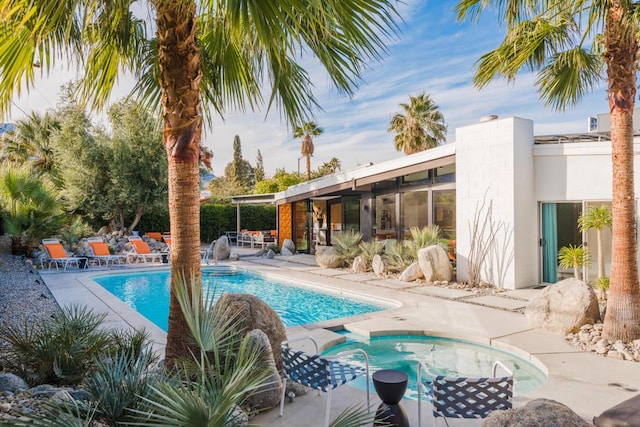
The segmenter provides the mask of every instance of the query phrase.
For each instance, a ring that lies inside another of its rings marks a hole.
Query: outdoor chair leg
[[[331,401],[332,388],[330,386],[328,390],[326,409],[325,416],[325,421],[324,426],[327,427],[329,426],[330,413]]]
[[[282,394],[281,396],[280,409],[279,416],[281,416],[283,415],[284,403],[286,391],[286,387],[287,379],[285,378],[283,378]]]

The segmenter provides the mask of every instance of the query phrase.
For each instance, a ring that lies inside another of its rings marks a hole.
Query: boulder
[[[20,390],[25,390],[29,389],[28,384],[20,377],[14,374],[10,373],[0,373],[0,393],[5,392],[9,392],[14,393]]]
[[[230,253],[230,246],[229,241],[227,237],[223,235],[219,237],[214,245],[213,252],[213,259],[217,261],[218,260],[224,260],[229,259]]]
[[[282,321],[276,312],[268,305],[263,301],[254,295],[237,293],[224,293],[216,303],[216,305],[220,305],[228,316],[235,316],[234,318],[242,321],[242,326],[246,333],[254,329],[258,329],[264,332],[269,340],[277,368],[278,372],[282,372],[283,367],[281,357],[280,344],[287,339],[285,327]]]
[[[339,268],[341,265],[341,261],[336,257],[335,249],[331,246],[316,246],[315,255],[315,259],[318,266],[322,268]]]
[[[547,427],[588,427],[593,425],[587,422],[569,408],[559,402],[547,399],[536,399],[529,402],[523,407],[501,411],[492,412],[483,422],[482,427],[530,427],[534,426]]]
[[[352,271],[355,273],[365,273],[367,270],[367,264],[365,259],[363,255],[359,255],[355,257],[355,258],[352,265]]]
[[[247,397],[246,403],[251,409],[259,411],[274,407],[279,404],[281,396],[282,384],[268,337],[264,332],[258,329],[254,329],[247,334],[247,338],[251,343],[251,347],[256,353],[263,355],[256,364],[256,368],[261,371],[264,370],[270,372],[265,380],[266,385],[260,387]]]
[[[269,249],[266,254],[266,258],[268,259],[272,259],[275,258],[275,252],[273,250]]]
[[[588,324],[593,324],[600,320],[600,312],[597,298],[593,289],[584,282],[574,278],[569,278],[548,286],[529,302],[525,309],[525,315],[529,326],[553,332],[563,334],[578,332],[581,326]]]
[[[432,245],[418,250],[418,262],[420,267],[427,282],[442,281],[451,281],[453,276],[453,268],[449,260],[446,250],[441,245]]]
[[[373,256],[372,263],[372,268],[375,274],[379,276],[380,276],[384,273],[385,269],[385,265],[381,255],[377,254]]]
[[[409,266],[399,275],[398,280],[408,282],[412,282],[419,279],[424,278],[423,272],[418,262],[416,261]]]
[[[240,258],[239,254],[234,252],[229,255],[229,260],[232,261],[238,261]]]
[[[229,427],[248,426],[249,424],[249,415],[244,412],[240,406],[234,405],[231,416],[231,420],[228,421],[225,425],[225,427]]]
[[[281,252],[282,255],[292,255],[294,254],[296,249],[295,247],[295,243],[290,239],[285,239],[282,245]]]

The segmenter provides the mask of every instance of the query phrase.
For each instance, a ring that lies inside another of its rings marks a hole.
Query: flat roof
[[[558,134],[554,135],[544,135],[534,136],[534,144],[552,144],[569,143],[611,141],[611,132],[586,132],[584,133]],[[636,137],[640,136],[640,131],[634,130],[633,136]]]

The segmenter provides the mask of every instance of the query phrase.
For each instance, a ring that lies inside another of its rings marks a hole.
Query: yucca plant
[[[421,249],[429,246],[438,244],[443,246],[446,248],[449,240],[442,238],[440,229],[438,225],[434,225],[427,227],[420,228],[414,226],[409,228],[411,236],[412,250],[415,254],[415,259],[417,259],[417,252]]]
[[[397,241],[388,245],[387,244],[383,258],[388,269],[390,272],[398,272],[402,271],[418,259],[413,242],[409,241]]]
[[[580,267],[589,263],[590,259],[590,254],[589,249],[581,245],[577,246],[571,245],[560,248],[558,254],[559,266],[566,269],[573,268],[574,276],[576,279],[581,280]]]
[[[96,357],[106,351],[111,341],[109,333],[99,328],[106,315],[102,313],[98,314],[85,307],[75,305],[64,309],[59,315],[45,323],[26,325],[22,328],[11,325],[5,325],[0,330],[0,338],[8,343],[6,363],[12,371],[23,377],[30,384],[63,384],[72,385],[80,383],[88,371],[94,367]]]
[[[363,241],[359,243],[360,253],[364,258],[367,265],[370,266],[372,262],[375,255],[382,255],[384,251],[385,246],[385,242],[383,241],[369,240],[371,241],[365,242]]]
[[[335,251],[336,257],[341,261],[343,265],[350,265],[353,261],[361,252],[359,245],[362,240],[363,235],[352,231],[348,231],[332,237],[331,243]]]

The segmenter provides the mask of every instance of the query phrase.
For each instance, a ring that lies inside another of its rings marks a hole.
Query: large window
[[[374,238],[377,240],[383,240],[388,238],[393,239],[397,238],[396,223],[396,193],[389,193],[375,196],[374,205],[375,203],[374,228]]]
[[[410,238],[409,228],[414,227],[423,228],[429,226],[428,217],[428,191],[420,191],[418,192],[409,192],[401,194],[401,218],[402,230],[404,238]]]
[[[456,227],[456,207],[455,190],[439,190],[437,191],[433,191],[433,224],[439,226],[444,238],[455,239]]]

